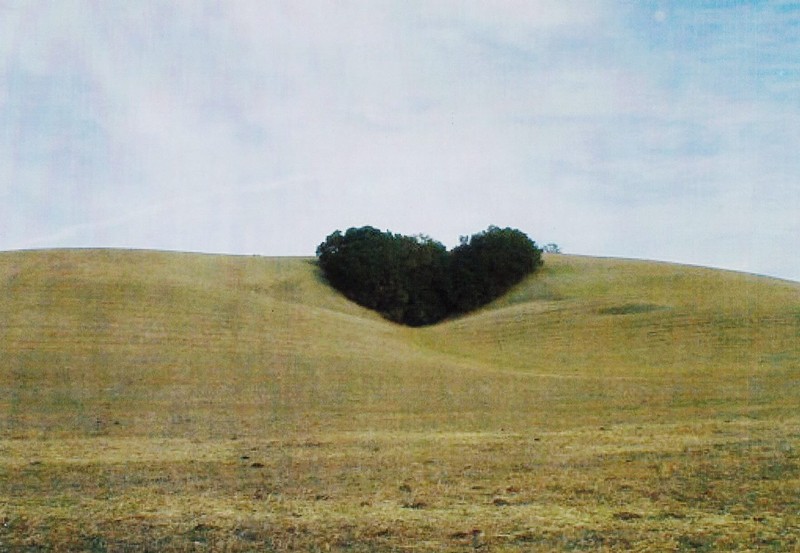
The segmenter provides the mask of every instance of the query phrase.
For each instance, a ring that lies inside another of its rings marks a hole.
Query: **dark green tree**
[[[450,300],[455,310],[461,312],[470,311],[488,303],[502,295],[528,275],[533,272],[542,264],[541,251],[527,235],[517,229],[490,226],[487,230],[467,238],[462,236],[461,244],[452,251],[450,262],[451,286]]]
[[[376,310],[390,320],[414,326],[429,324],[442,319],[449,311],[448,299],[447,252],[443,245],[426,237],[411,237],[385,232],[369,226],[358,228],[350,228],[343,234],[339,231],[333,232],[317,249],[318,263],[329,282],[347,297],[363,306]]]
[[[500,296],[541,264],[541,250],[523,233],[515,229],[492,227],[469,238],[464,237],[461,244],[450,253],[441,243],[423,235],[412,237],[383,232],[373,227],[367,226],[332,233],[317,249],[318,264],[330,284],[350,299],[363,306],[377,311],[390,320],[413,326],[421,326],[435,323],[454,313],[470,311],[487,303]]]

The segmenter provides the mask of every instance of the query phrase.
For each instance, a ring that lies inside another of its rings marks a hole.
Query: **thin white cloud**
[[[67,0],[56,4],[7,2],[0,6],[0,119],[1,247],[103,245],[277,254],[308,254],[333,229],[366,223],[406,233],[425,232],[447,243],[492,224],[518,226],[540,241],[560,241],[567,251],[684,260],[800,278],[797,237],[800,113],[794,94],[800,86],[800,65],[791,54],[797,43],[798,17],[775,3],[707,8],[684,4],[563,1],[323,2],[276,1],[91,3]],[[761,244],[760,253],[742,252],[741,243]]]

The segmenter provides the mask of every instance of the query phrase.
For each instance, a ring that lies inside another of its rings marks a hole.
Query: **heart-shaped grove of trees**
[[[421,326],[433,324],[453,315],[465,313],[485,305],[503,294],[542,265],[542,250],[524,233],[516,229],[491,226],[485,231],[461,239],[460,245],[449,251],[444,245],[424,235],[408,236],[381,231],[373,227],[367,226],[332,232],[317,249],[318,264],[328,282],[350,300],[378,312],[389,320],[411,326]]]

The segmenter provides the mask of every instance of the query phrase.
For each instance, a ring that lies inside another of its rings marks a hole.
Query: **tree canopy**
[[[459,246],[448,252],[444,245],[424,235],[406,236],[366,226],[331,233],[317,249],[318,264],[329,283],[354,302],[377,311],[390,320],[412,326],[421,326],[435,323],[453,314],[466,312],[486,304],[498,297],[541,265],[541,251],[532,240],[517,229],[492,227],[470,237],[463,237]]]
[[[492,226],[487,230],[467,238],[462,238],[461,244],[451,252],[450,259],[451,292],[450,297],[456,311],[463,312],[470,311],[490,302],[503,294],[542,264],[541,251],[531,239],[521,231],[509,228],[502,229]]]

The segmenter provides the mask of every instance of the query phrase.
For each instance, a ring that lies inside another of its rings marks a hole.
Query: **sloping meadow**
[[[312,260],[99,250],[3,253],[0,264],[0,550],[216,550],[465,551],[486,546],[495,551],[605,549],[735,550],[764,547],[785,551],[797,547],[800,504],[800,422],[796,410],[800,396],[800,285],[748,275],[656,263],[546,255],[544,268],[483,309],[424,328],[401,327],[349,301],[328,287]]]

